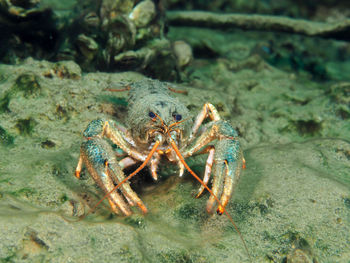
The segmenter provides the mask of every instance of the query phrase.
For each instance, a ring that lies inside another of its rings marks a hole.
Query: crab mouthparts
[[[167,147],[171,148],[171,143],[174,142],[177,144],[178,144],[178,132],[176,131],[170,131],[172,132],[167,131],[163,132],[157,131],[153,136],[155,142],[158,141],[160,142],[160,146],[169,146]]]

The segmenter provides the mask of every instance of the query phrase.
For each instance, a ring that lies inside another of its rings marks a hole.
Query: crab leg
[[[152,159],[151,158],[150,164],[150,168],[152,177],[154,181],[157,181],[158,179],[157,171],[158,165],[160,161],[160,154],[159,154],[156,152],[155,152]]]
[[[219,114],[215,107],[211,104],[209,103],[205,103],[201,111],[198,115],[194,124],[192,130],[190,137],[190,140],[192,140],[197,132],[199,128],[205,119],[209,116],[212,121],[217,121],[221,119]]]
[[[137,162],[133,159],[129,157],[127,157],[123,158],[123,159],[118,162],[120,163],[118,163],[122,170],[123,168],[123,170],[131,166],[136,164]]]
[[[137,195],[131,188],[129,182],[125,182],[121,187],[121,190],[124,196],[127,200],[130,205],[133,206],[137,205],[142,211],[143,213],[147,213],[147,209],[141,200]],[[118,184],[125,179],[125,176],[122,170],[114,158],[112,158],[113,162],[114,163],[109,163],[109,171],[113,180],[115,184]],[[108,189],[108,192],[112,190],[114,186],[114,183],[112,188]],[[112,194],[116,192],[115,190]]]
[[[203,179],[204,184],[207,185],[209,181],[213,164],[214,160],[215,149],[213,146],[209,146],[205,152],[209,152],[208,157],[206,162],[205,171]],[[205,188],[202,184],[196,196],[196,198],[200,197],[203,192]]]
[[[80,154],[77,166],[75,171],[75,175],[79,180],[80,178],[80,176],[83,164],[83,159],[81,155]]]
[[[243,243],[245,249],[251,262],[252,262],[250,254],[246,244],[241,233],[235,223],[231,216],[227,211],[225,207],[210,188],[206,185],[204,183],[192,170],[187,164],[184,159],[182,155],[174,142],[175,141],[171,141],[171,145],[176,154],[179,158],[179,159],[194,178],[199,181],[204,188],[208,190],[208,191],[211,195],[219,204],[218,212],[221,216],[224,212],[236,230],[240,237]]]
[[[155,152],[160,143],[159,141],[156,141],[153,147],[147,156],[144,162],[133,172],[125,178],[110,191],[106,193],[104,197],[96,204],[92,210],[94,210],[104,199],[109,197],[111,193],[118,189],[126,182],[132,178],[134,176],[141,170],[145,167]]]
[[[230,199],[232,195],[234,188],[237,184],[239,179],[242,166],[243,162],[243,155],[239,143],[236,139],[229,138],[225,139],[217,141],[217,148],[221,150],[216,153],[215,162],[213,171],[214,177],[213,185],[212,187],[214,194],[218,194],[217,196],[221,195],[220,202],[223,207],[225,207]],[[217,201],[211,196],[207,203],[207,212],[212,211]],[[222,207],[218,207],[218,213],[222,213]]]
[[[206,103],[199,114],[192,129],[192,136],[196,135],[201,125],[205,118],[209,117],[213,120],[206,125],[204,130],[198,138],[193,142],[191,146],[183,150],[183,154],[184,158],[191,156],[213,141],[215,141],[215,149],[209,151],[204,178],[205,183],[206,185],[209,180],[211,168],[213,165],[213,183],[212,190],[215,196],[222,198],[220,203],[225,207],[232,195],[234,188],[238,181],[242,165],[243,165],[243,155],[237,137],[238,137],[237,133],[230,124],[220,119],[217,111],[212,104]],[[217,202],[212,195],[207,202],[207,210],[210,214]],[[202,185],[199,190],[198,197],[204,189]],[[217,212],[222,213],[222,208],[220,205]]]
[[[98,185],[104,192],[108,192],[113,189],[114,185],[113,179],[109,171],[109,167],[113,164],[114,160],[109,157],[106,151],[109,145],[106,145],[106,142],[99,138],[96,138],[85,141],[82,145],[81,148],[81,153],[80,157],[82,161],[86,166],[90,174]],[[114,213],[121,214],[129,215],[132,213],[130,209],[121,196],[116,192],[112,192],[108,199]]]
[[[147,158],[128,145],[124,135],[120,130],[116,129],[114,122],[99,120],[95,120],[90,123],[84,133],[84,135],[87,140],[81,144],[81,152],[75,174],[79,178],[83,163],[87,167],[90,174],[103,191],[106,193],[112,192],[107,197],[114,213],[121,213],[125,215],[130,215],[132,212],[129,207],[125,202],[122,196],[117,191],[112,191],[116,185],[125,179],[125,176],[120,165],[119,164],[111,147],[102,137],[104,136],[109,138],[125,152],[133,158],[127,159],[123,159],[121,162],[122,165],[131,165],[134,158],[143,161]],[[120,186],[120,190],[127,201],[133,206],[137,205],[141,209],[143,213],[147,213],[147,209],[136,193],[132,190],[128,181]]]
[[[86,139],[92,138],[96,136],[101,137],[99,138],[106,137],[108,138],[129,156],[137,160],[142,161],[146,159],[145,155],[138,152],[133,146],[134,142],[132,140],[129,135],[123,132],[123,127],[118,126],[114,121],[108,120],[97,119],[90,122],[88,126],[85,130],[83,134]]]

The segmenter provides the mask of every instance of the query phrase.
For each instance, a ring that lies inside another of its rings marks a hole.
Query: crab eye
[[[174,114],[173,116],[176,121],[180,121],[182,118],[183,117],[179,114]]]
[[[154,112],[150,111],[148,115],[149,115],[149,116],[152,120],[153,121],[157,120],[156,119],[156,114]]]

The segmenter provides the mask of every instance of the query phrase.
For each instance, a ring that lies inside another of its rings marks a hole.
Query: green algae
[[[177,217],[184,220],[195,220],[197,221],[201,219],[201,215],[202,209],[199,210],[199,208],[194,206],[193,207],[193,203],[182,204],[175,212]]]
[[[185,250],[175,250],[166,252],[162,253],[157,254],[157,262],[166,263],[176,262],[183,263],[202,263],[209,262],[204,257],[197,255]]]
[[[128,103],[126,99],[127,98],[112,96],[104,96],[102,97],[104,101],[112,103],[115,105],[119,105],[122,106],[127,107]]]
[[[18,196],[22,196],[28,198],[29,198],[38,193],[35,190],[31,188],[26,188],[28,187],[20,189],[18,191],[11,193],[14,195],[20,197]]]
[[[3,145],[8,146],[13,144],[14,142],[14,137],[7,132],[4,128],[0,126],[0,143]]]
[[[22,119],[17,120],[17,122],[15,126],[17,129],[20,135],[26,136],[30,136],[32,133],[36,124],[35,120],[33,118],[29,117],[30,118]]]
[[[125,218],[124,221],[127,224],[135,228],[140,229],[144,229],[146,227],[146,223],[144,218],[138,215],[132,215],[132,216]]]
[[[0,113],[8,112],[10,111],[8,107],[9,107],[10,100],[11,98],[10,93],[7,92],[0,100]]]
[[[39,81],[39,79],[35,74],[29,73],[25,73],[18,76],[12,88],[14,93],[18,91],[23,92],[25,97],[32,95],[38,94],[40,92],[41,88]]]
[[[59,200],[62,204],[68,201],[69,199],[69,198],[66,194],[62,194],[59,198]]]
[[[37,95],[40,94],[41,90],[41,86],[40,85],[38,76],[32,73],[25,73],[20,75],[19,75],[14,82],[14,83],[10,89],[6,91],[0,99],[0,113],[10,112],[9,106],[11,99],[15,97],[19,94],[21,94],[26,98],[32,97]]]
[[[344,198],[344,204],[346,208],[350,209],[350,198]]]

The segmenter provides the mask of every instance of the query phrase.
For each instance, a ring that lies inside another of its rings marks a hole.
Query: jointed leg
[[[158,165],[160,161],[160,153],[159,155],[156,151],[156,153],[154,153],[153,157],[150,162],[150,167],[151,173],[153,180],[157,181],[158,179],[157,171]]]
[[[131,188],[129,182],[127,182],[122,185],[121,185],[120,189],[127,200],[131,206],[135,206],[136,205],[141,209],[143,213],[147,213],[147,209],[141,200],[137,195]],[[118,184],[124,180],[125,176],[122,170],[118,164],[114,162],[115,163],[109,163],[109,167],[108,168],[115,184]],[[111,190],[114,188],[110,189]]]
[[[214,159],[215,150],[214,146],[210,146],[204,150],[206,150],[207,151],[204,151],[209,153],[206,161],[205,171],[203,179],[204,184],[207,185],[209,181],[211,173],[213,163]],[[202,184],[196,196],[196,198],[200,197],[203,192],[205,188]]]
[[[214,193],[217,193],[220,200],[221,205],[225,207],[229,201],[236,186],[240,177],[240,174],[243,163],[243,156],[239,142],[235,139],[223,139],[217,142],[217,148],[221,150],[215,154],[214,166],[213,170],[214,178],[212,189]],[[212,211],[216,204],[216,200],[211,196],[207,203],[207,212]],[[218,208],[218,213],[222,213],[223,211],[221,207]]]
[[[81,169],[82,171],[83,160],[80,154],[77,166],[75,172],[75,176],[79,179],[80,179]]]
[[[205,129],[196,139],[192,138],[194,141],[191,146],[183,150],[183,154],[184,158],[191,156],[200,151],[207,145],[211,143],[215,143],[215,150],[213,145],[211,150],[207,150],[209,154],[206,165],[204,177],[204,183],[207,184],[209,180],[212,166],[214,167],[213,172],[213,182],[212,191],[221,201],[222,206],[225,207],[232,195],[234,188],[238,181],[243,162],[243,156],[238,139],[237,133],[230,124],[220,119],[218,112],[212,104],[206,103],[196,120],[192,130],[192,137],[196,134],[205,118],[210,117],[212,121],[205,125]],[[216,204],[215,197],[211,196],[208,201],[207,206],[207,210],[210,214]],[[201,186],[197,196],[201,195],[205,187]],[[222,213],[222,207],[218,207],[218,212]],[[211,148],[205,148],[204,150]]]
[[[219,114],[215,107],[211,104],[209,103],[205,103],[201,111],[198,115],[193,126],[192,131],[190,137],[190,139],[193,139],[199,128],[202,124],[204,120],[208,117],[213,121],[218,121],[221,119]]]
[[[98,140],[90,140],[82,144],[80,158],[83,164],[85,164],[90,174],[102,190],[106,193],[112,190],[114,186],[114,183],[111,175],[109,172],[109,163],[108,158],[106,154],[103,150],[103,147]],[[119,214],[120,212],[125,215],[129,215],[132,213],[130,209],[121,196],[115,191],[108,198],[110,204],[112,208],[113,212]],[[77,165],[79,166],[80,161]]]
[[[116,159],[114,152],[109,144],[102,138],[101,134],[120,134],[116,131],[112,130],[108,127],[108,122],[96,121],[97,123],[92,122],[84,133],[88,139],[82,145],[80,158],[76,170],[76,176],[79,177],[82,166],[84,163],[86,165],[90,174],[103,191],[107,193],[113,189],[114,185],[124,180],[125,176]],[[122,196],[116,191],[107,196],[112,208],[115,213],[122,213],[129,216],[132,213],[129,207],[125,202]],[[147,209],[141,200],[131,188],[128,182],[127,182],[120,186],[120,190],[128,201],[130,205],[137,205],[141,209],[143,213],[147,213]],[[133,159],[131,158],[127,159],[125,158],[120,163],[124,165],[130,165]],[[99,133],[97,133],[98,129],[102,127]],[[131,152],[133,149],[127,148]],[[136,156],[139,153],[134,152]]]
[[[146,156],[137,151],[133,146],[134,143],[129,135],[124,132],[122,127],[118,126],[118,124],[113,121],[107,120],[98,119],[91,122],[90,123],[84,132],[84,137],[89,140],[89,139],[97,137],[101,138],[106,137],[112,141],[115,144],[129,156],[136,160],[143,161],[146,159]]]
[[[118,162],[120,163],[118,163],[121,169],[123,170],[131,166],[136,164],[137,163],[133,158],[129,157],[127,157],[123,158],[123,159]]]

